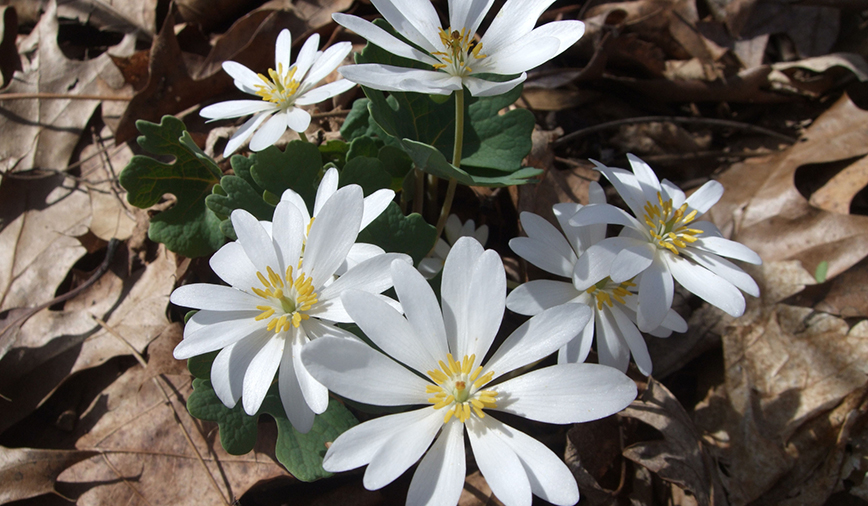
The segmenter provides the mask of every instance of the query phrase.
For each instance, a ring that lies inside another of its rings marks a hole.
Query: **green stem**
[[[301,131],[297,131],[299,137],[302,141],[306,142],[310,142],[308,138],[305,133],[306,132]]]
[[[464,92],[463,87],[455,92],[455,101],[456,107],[455,112],[456,122],[452,165],[460,168],[463,146],[464,120]],[[437,224],[436,231],[436,236],[439,238],[444,228],[449,215],[457,186],[457,180],[454,178],[450,178],[445,198]]]

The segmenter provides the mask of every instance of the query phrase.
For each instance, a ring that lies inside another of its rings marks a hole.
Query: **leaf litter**
[[[515,281],[527,275],[505,244],[518,230],[518,213],[531,210],[553,221],[549,208],[556,202],[586,202],[588,181],[597,179],[586,158],[616,163],[628,151],[655,159],[662,176],[690,189],[714,176],[727,190],[710,216],[726,235],[758,251],[766,263],[752,272],[763,288],[741,319],[733,319],[681,292],[675,302],[690,323],[690,333],[648,341],[656,371],[630,409],[595,426],[565,428],[547,436],[546,444],[563,450],[589,504],[835,504],[835,500],[868,501],[866,412],[868,304],[864,290],[868,249],[866,206],[868,118],[861,101],[867,76],[864,27],[843,21],[859,13],[847,5],[780,5],[749,1],[641,0],[582,6],[582,2],[561,2],[548,14],[587,21],[587,36],[555,65],[536,71],[517,104],[535,114],[534,150],[523,166],[543,169],[535,185],[459,193],[456,212],[492,226],[491,246],[503,254]],[[170,353],[180,338],[180,315],[168,306],[168,295],[188,272],[208,277],[207,264],[175,256],[146,238],[147,220],[173,204],[159,194],[150,213],[130,207],[116,174],[139,151],[134,123],[208,105],[234,89],[219,67],[227,58],[264,71],[272,56],[262,51],[285,26],[299,42],[312,30],[331,40],[354,39],[331,24],[331,13],[348,10],[374,14],[369,4],[349,0],[271,1],[253,10],[242,1],[225,0],[205,10],[194,0],[178,1],[178,12],[160,10],[158,2],[79,0],[58,7],[46,1],[41,15],[4,7],[0,61],[5,93],[99,95],[105,100],[31,98],[2,101],[4,137],[0,144],[0,405],[0,504],[54,493],[81,504],[246,503],[282,504],[293,493],[305,503],[391,504],[403,482],[372,493],[361,488],[359,474],[301,485],[275,460],[276,424],[264,417],[253,452],[236,457],[223,450],[216,424],[190,418],[184,404],[192,392],[192,377]],[[69,22],[124,36],[119,46],[86,60],[71,60],[61,49],[83,44],[63,37],[62,28]],[[480,474],[470,469],[460,504],[498,503]],[[235,127],[185,121],[200,149],[211,131]],[[104,273],[95,277],[112,239],[120,241]],[[626,123],[590,131],[558,144],[559,137],[613,121]],[[824,283],[814,278],[820,264],[827,267]],[[767,132],[800,139],[792,146]],[[260,485],[279,476],[284,479],[271,488]],[[725,127],[723,120],[759,128]],[[70,399],[58,398],[70,391],[87,392]]]

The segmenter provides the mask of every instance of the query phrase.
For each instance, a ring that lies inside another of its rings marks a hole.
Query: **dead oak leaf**
[[[72,465],[98,454],[98,452],[82,450],[55,450],[24,448],[7,448],[0,445],[0,481],[4,485],[0,489],[0,504],[5,504],[10,502],[55,492],[54,485],[57,476]]]
[[[40,99],[11,100],[0,102],[0,128],[4,133],[0,145],[0,172],[27,170],[35,167],[61,170],[65,168],[84,129],[100,102],[96,100]],[[24,71],[16,72],[10,84],[2,92],[7,93],[49,93],[94,95],[119,97],[128,96],[131,90],[125,87],[122,76],[106,52],[93,60],[79,61],[66,59],[57,43],[58,25],[55,2],[50,2],[47,10],[29,36],[19,44],[19,48],[28,51],[35,46]],[[126,37],[121,45],[132,46],[134,38]]]
[[[815,121],[805,133],[802,141],[781,152],[748,160],[730,167],[719,179],[726,189],[725,195],[707,214],[720,228],[758,253],[766,262],[795,259],[801,261],[806,270],[813,273],[820,261],[828,261],[828,277],[832,278],[856,263],[868,254],[868,217],[829,212],[811,205],[794,185],[795,171],[801,167],[860,158],[868,154],[868,111],[861,110],[845,95]]]

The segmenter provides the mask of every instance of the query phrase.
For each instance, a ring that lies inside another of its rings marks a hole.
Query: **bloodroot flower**
[[[352,289],[375,296],[392,286],[390,267],[393,261],[412,262],[405,254],[382,254],[361,262],[336,279],[333,274],[343,264],[358,235],[363,212],[362,189],[356,185],[349,185],[335,192],[323,206],[315,220],[306,220],[291,202],[282,202],[275,208],[273,223],[261,222],[245,210],[234,210],[230,217],[239,240],[225,245],[213,255],[210,264],[215,273],[230,285],[192,284],[177,288],[170,297],[174,304],[200,310],[186,323],[183,340],[174,350],[175,359],[184,359],[221,349],[212,366],[211,379],[215,392],[225,405],[233,408],[241,398],[246,413],[253,415],[258,411],[277,372],[280,397],[289,420],[298,431],[307,432],[312,426],[315,414],[322,413],[328,406],[328,390],[308,373],[300,358],[301,349],[316,337],[331,336],[343,342],[354,335],[335,326],[333,322],[352,322],[339,296],[345,289]]]
[[[583,207],[569,221],[577,226],[610,223],[624,226],[619,236],[606,239],[589,248],[576,264],[576,278],[581,280],[576,289],[587,289],[606,277],[617,283],[635,279],[639,286],[637,322],[640,330],[651,331],[661,324],[672,304],[674,288],[673,278],[689,291],[735,317],[741,316],[746,308],[742,291],[754,296],[759,296],[759,288],[750,275],[724,257],[761,265],[761,259],[755,252],[740,243],[725,239],[713,223],[699,220],[723,195],[723,187],[718,181],[708,181],[688,198],[677,186],[666,180],[661,182],[646,163],[632,154],[627,154],[634,173],[618,168],[608,167],[595,161],[597,167],[612,184],[633,212],[634,216],[610,204],[593,204]]]
[[[466,86],[473,96],[490,96],[505,93],[525,80],[526,72],[557,56],[577,41],[585,33],[582,21],[556,21],[534,28],[538,18],[554,0],[507,0],[479,41],[475,41],[475,35],[493,0],[449,0],[449,28],[442,28],[438,14],[429,0],[371,0],[379,11],[397,32],[421,50],[400,40],[381,28],[359,17],[339,13],[332,15],[335,21],[393,54],[431,65],[431,70],[409,68],[378,64],[364,64],[344,66],[339,71],[347,79],[371,88],[387,91],[403,91],[447,95]],[[520,75],[505,82],[490,81],[478,76],[483,74]]]
[[[315,378],[337,394],[359,402],[384,406],[421,405],[425,407],[370,420],[338,436],[327,452],[322,466],[329,472],[344,471],[367,465],[363,483],[371,491],[390,483],[421,458],[410,485],[407,504],[454,505],[458,500],[465,480],[465,431],[479,468],[498,498],[507,505],[531,505],[532,493],[556,505],[573,505],[580,499],[576,482],[565,463],[543,444],[494,418],[494,410],[544,422],[566,424],[598,419],[620,411],[636,397],[636,385],[622,373],[610,367],[593,364],[561,364],[540,369],[497,382],[506,375],[548,356],[573,338],[591,316],[587,306],[566,304],[540,313],[513,332],[485,364],[481,364],[496,335],[504,312],[505,274],[500,257],[492,250],[485,251],[474,238],[459,238],[447,258],[442,277],[442,312],[433,291],[420,273],[403,262],[392,262],[394,285],[406,317],[385,302],[368,293],[349,291],[342,296],[346,310],[371,340],[384,354],[360,342],[325,337],[309,344],[302,353],[303,364]]]
[[[452,246],[460,237],[474,237],[481,245],[485,246],[489,232],[487,224],[476,228],[474,220],[470,219],[462,224],[460,219],[456,214],[451,214],[447,220],[444,229],[445,240],[441,237],[437,239],[433,251],[425,258],[420,261],[418,268],[421,273],[428,279],[435,277],[437,273],[441,270]]]
[[[310,113],[296,106],[316,104],[353,88],[354,83],[343,79],[318,87],[318,83],[338,67],[352,49],[350,42],[337,43],[324,51],[318,51],[319,35],[314,34],[308,38],[299,52],[296,62],[290,66],[291,38],[290,32],[284,28],[278,36],[275,48],[275,68],[268,71],[268,76],[257,74],[241,64],[231,61],[224,62],[222,68],[233,78],[236,87],[246,93],[259,96],[262,100],[235,100],[214,104],[201,109],[200,115],[211,120],[236,118],[253,114],[233,135],[225,147],[223,155],[227,157],[236,150],[259,128],[249,144],[252,151],[260,151],[274,144],[288,128],[303,133],[309,126],[311,119]]]
[[[599,362],[626,372],[632,354],[641,373],[651,375],[652,363],[645,341],[636,326],[638,286],[632,281],[613,282],[608,276],[588,288],[578,289],[584,281],[577,277],[571,281],[541,279],[522,284],[510,293],[506,301],[507,308],[520,314],[535,315],[547,309],[566,303],[579,303],[589,305],[594,313],[580,334],[561,349],[558,358],[559,363],[585,362],[596,334]],[[605,239],[606,224],[597,224],[580,227],[570,225],[569,220],[583,206],[571,203],[554,204],[553,210],[563,234],[543,218],[532,213],[523,212],[519,218],[527,236],[510,239],[509,246],[519,255],[534,265],[555,275],[573,279],[577,262],[585,250]],[[685,332],[688,324],[674,311],[667,308],[662,323],[649,334],[667,338],[673,331]],[[599,184],[593,182],[590,186],[590,202],[594,204],[605,203],[605,195]]]

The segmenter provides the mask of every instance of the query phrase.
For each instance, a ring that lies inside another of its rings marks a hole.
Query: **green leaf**
[[[524,184],[530,182],[535,182],[530,179],[542,173],[542,169],[530,168],[522,168],[513,172],[506,173],[499,171],[477,169],[470,173],[449,163],[439,150],[426,144],[405,139],[404,143],[405,149],[421,170],[442,178],[455,178],[459,183],[469,186],[477,186],[498,187]]]
[[[135,123],[142,134],[137,140],[140,146],[150,153],[157,155],[168,155],[174,157],[174,163],[164,163],[147,156],[135,155],[121,173],[119,179],[121,185],[128,193],[127,198],[131,205],[145,209],[159,202],[164,194],[173,194],[177,200],[171,208],[154,216],[151,220],[148,234],[150,239],[166,244],[167,249],[191,258],[205,256],[217,250],[225,240],[220,228],[220,219],[205,205],[205,199],[223,175],[217,165],[196,146],[185,129],[183,122],[171,116],[164,116],[159,124],[142,121]]]
[[[214,192],[206,198],[206,204],[215,214],[223,220],[228,219],[234,209],[245,209],[260,220],[271,220],[273,215],[274,207],[263,200],[261,191],[239,176],[225,176],[220,180],[220,184],[214,187]]]
[[[194,391],[188,399],[187,406],[191,415],[199,419],[217,422],[222,446],[230,454],[239,455],[247,453],[253,449],[256,441],[259,416],[269,414],[276,422],[278,433],[275,451],[278,460],[293,476],[302,481],[313,481],[331,475],[322,469],[322,461],[326,451],[326,443],[333,441],[341,434],[359,422],[340,402],[331,399],[327,410],[316,417],[312,429],[306,434],[301,434],[291,426],[282,406],[276,384],[272,385],[258,413],[253,416],[246,415],[240,402],[233,408],[226,407],[217,397],[209,380],[196,378],[193,382]]]
[[[380,216],[359,233],[357,242],[362,242],[376,244],[388,252],[399,252],[409,254],[413,259],[415,265],[432,249],[436,238],[436,228],[428,223],[417,213],[413,213],[408,216],[404,216],[399,206],[392,202]]]
[[[195,378],[204,379],[210,379],[210,371],[214,360],[219,352],[220,351],[214,351],[205,354],[196,356],[189,358],[187,366],[189,371]]]
[[[329,140],[318,147],[324,162],[334,164],[337,168],[342,168],[346,162],[349,149],[349,145],[347,143],[340,140]]]
[[[267,148],[250,156],[253,163],[250,172],[251,176],[255,183],[265,190],[280,197],[286,189],[292,189],[300,195],[307,202],[312,202],[315,192],[314,184],[320,174],[323,164],[319,149],[311,143],[298,140],[289,143],[284,152],[273,146]]]
[[[392,179],[388,172],[384,168],[383,164],[378,158],[364,157],[356,157],[348,161],[343,169],[340,173],[339,182],[340,187],[353,183],[362,187],[365,197],[381,189],[390,187]]]
[[[350,148],[347,157],[348,161],[360,156],[364,156],[374,158],[378,157],[379,149],[384,144],[370,137],[360,137],[353,140],[350,144]]]

